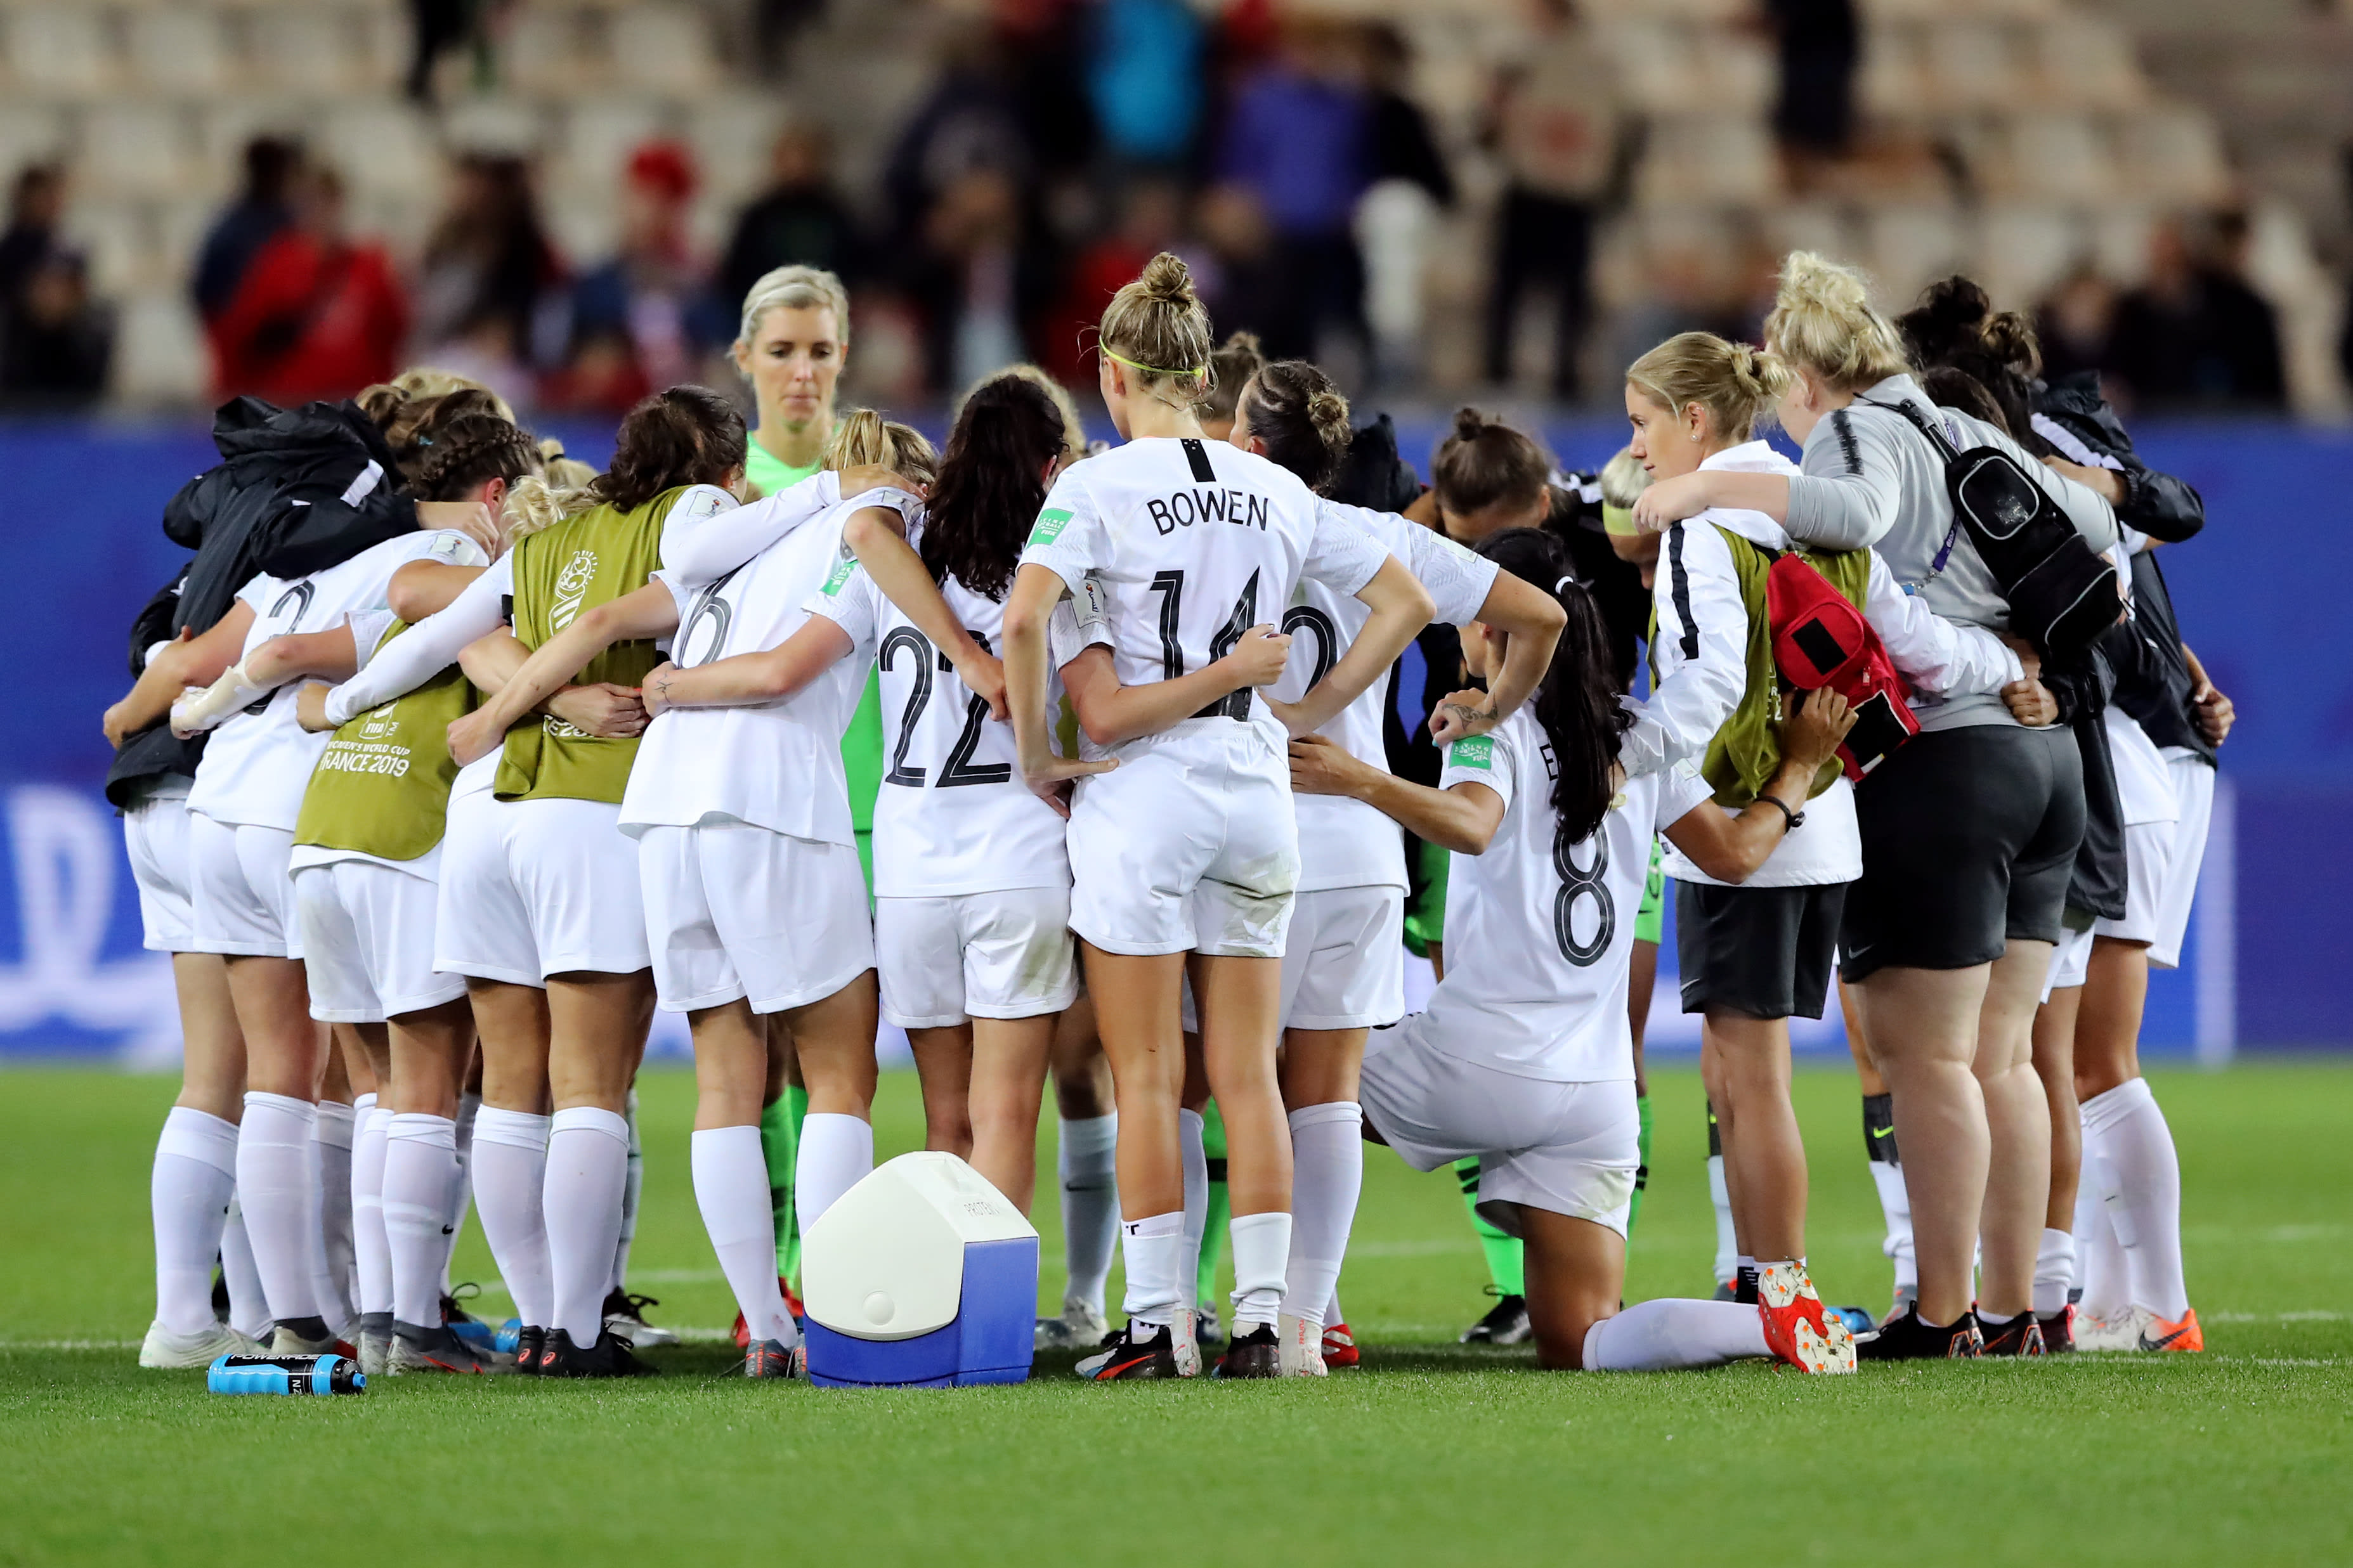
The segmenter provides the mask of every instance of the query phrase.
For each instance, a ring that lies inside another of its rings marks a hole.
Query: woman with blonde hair
[[[1227,1119],[1237,1285],[1229,1375],[1275,1375],[1290,1228],[1290,1139],[1275,1075],[1281,964],[1300,866],[1282,742],[1324,724],[1387,668],[1430,616],[1431,603],[1407,569],[1360,531],[1324,517],[1306,485],[1265,458],[1208,444],[1196,411],[1209,391],[1210,328],[1183,261],[1164,252],[1113,299],[1101,322],[1099,387],[1124,445],[1062,473],[1030,533],[1005,615],[1008,692],[1022,774],[1043,794],[1079,779],[1071,803],[1072,915],[1121,1110],[1118,1151],[1130,1320],[1085,1370],[1097,1380],[1193,1375],[1198,1358],[1180,1283],[1185,1221],[1177,1117],[1185,1078],[1178,991],[1189,967],[1208,1079]],[[1374,612],[1358,640],[1298,704],[1276,710],[1246,687],[1199,697],[1186,683],[1250,639],[1267,638],[1303,576],[1359,596]],[[1164,700],[1157,710],[1100,731],[1081,710],[1091,739],[1113,753],[1103,762],[1069,762],[1055,755],[1048,728],[1049,618],[1064,595],[1105,606],[1120,686]]]
[[[2031,1060],[2031,1026],[2084,824],[2081,759],[2066,732],[2021,726],[1998,691],[1960,691],[1914,705],[1923,731],[1880,765],[1856,800],[1862,866],[1840,918],[1841,964],[1890,1085],[1915,1233],[1921,1294],[1907,1310],[1858,1347],[1866,1358],[2040,1352],[2031,1289],[2048,1189],[2050,1116]],[[1804,450],[1798,474],[1700,470],[1657,481],[1635,504],[1637,521],[1658,530],[1720,505],[1761,512],[1800,543],[1830,551],[1873,547],[1903,588],[1947,620],[2001,634],[2010,628],[2010,605],[1953,510],[1943,452],[1920,427],[1942,428],[1954,447],[1996,447],[2030,475],[2094,550],[2116,541],[2115,513],[2098,495],[2046,468],[1994,426],[1930,404],[1912,377],[1894,328],[1870,304],[1862,275],[1801,251],[1786,261],[1766,336],[1792,373],[1779,418]],[[1971,1263],[1982,1242],[1983,1273],[1973,1292]]]

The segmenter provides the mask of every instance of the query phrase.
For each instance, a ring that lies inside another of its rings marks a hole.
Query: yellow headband
[[[1601,507],[1605,531],[1609,534],[1624,537],[1635,537],[1640,532],[1632,519],[1630,507],[1615,506],[1605,501]]]
[[[1197,378],[1206,376],[1209,368],[1206,365],[1198,366],[1186,370],[1173,370],[1146,365],[1131,360],[1098,344],[1101,353],[1120,363],[1147,374],[1168,375],[1188,375]]]

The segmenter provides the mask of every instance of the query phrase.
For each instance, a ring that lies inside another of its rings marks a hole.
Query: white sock
[[[2103,1194],[2116,1237],[2126,1253],[2131,1304],[2149,1310],[2167,1321],[2179,1321],[2189,1309],[2184,1282],[2179,1225],[2179,1169],[2169,1127],[2145,1079],[2136,1078],[2082,1104],[2087,1153],[2095,1141],[2112,1182]]]
[[[797,1161],[795,1199],[802,1234],[806,1237],[817,1218],[873,1169],[873,1134],[870,1122],[847,1113],[810,1113],[805,1116]]]
[[[543,1205],[551,1117],[485,1107],[479,1114],[473,1142],[470,1173],[482,1227],[516,1313],[525,1326],[545,1328],[554,1313]]]
[[[1281,1210],[1231,1217],[1229,1225],[1236,1283],[1231,1296],[1234,1333],[1238,1336],[1261,1324],[1272,1326],[1282,1311],[1285,1299],[1285,1267],[1292,1251],[1293,1228],[1292,1215]],[[1326,1293],[1319,1291],[1314,1299],[1322,1300]]]
[[[1183,1202],[1183,1227],[1177,1286],[1180,1304],[1198,1312],[1198,1265],[1206,1231],[1208,1194],[1208,1180],[1205,1142],[1205,1121],[1201,1113],[1179,1108],[1178,1121]]]
[[[554,1293],[553,1321],[547,1327],[567,1331],[575,1345],[586,1350],[598,1341],[617,1237],[628,1155],[628,1126],[620,1114],[590,1106],[557,1110],[551,1121],[543,1197],[547,1244]]]
[[[1108,1274],[1119,1231],[1115,1152],[1118,1121],[1116,1112],[1100,1117],[1059,1121],[1058,1170],[1060,1184],[1067,1278],[1065,1300],[1083,1303],[1099,1315],[1103,1311]]]
[[[616,1249],[610,1285],[612,1290],[621,1290],[626,1283],[628,1262],[635,1236],[642,1191],[642,1148],[638,1121],[638,1100],[635,1087],[630,1088],[625,1102],[625,1117],[628,1131],[628,1159],[621,1212],[621,1227]]]
[[[461,1095],[455,1124],[456,1150],[460,1176],[453,1195],[453,1209],[448,1217],[448,1235],[440,1272],[439,1294],[446,1297],[453,1294],[450,1271],[456,1244],[472,1201],[470,1169],[472,1135],[482,1104],[480,1094],[465,1093]]]
[[[382,1187],[386,1144],[393,1112],[377,1105],[377,1097],[370,1094],[354,1101],[360,1116],[352,1164],[354,1249],[360,1309],[363,1313],[391,1312],[393,1306],[391,1258],[384,1222]]]
[[[1900,1163],[1873,1161],[1867,1164],[1879,1197],[1885,1232],[1881,1249],[1893,1264],[1896,1291],[1917,1289],[1917,1272],[1909,1200]]]
[[[1293,1223],[1283,1298],[1290,1310],[1320,1330],[1340,1273],[1362,1185],[1364,1163],[1361,1109],[1353,1102],[1339,1101],[1302,1108],[1288,1116],[1293,1149]]]
[[[151,1179],[151,1200],[156,1258],[156,1320],[172,1333],[191,1334],[210,1330],[216,1322],[211,1300],[212,1271],[235,1187],[238,1131],[237,1125],[193,1108],[174,1107],[168,1113],[157,1143]]]
[[[321,1316],[312,1274],[313,1254],[322,1251],[313,1180],[315,1106],[306,1100],[259,1091],[247,1091],[237,1153],[237,1189],[248,1238],[270,1318],[274,1322]]]
[[[1758,1307],[1733,1302],[1681,1299],[1660,1299],[1639,1302],[1593,1325],[1584,1342],[1582,1362],[1587,1371],[1654,1371],[1713,1366],[1730,1360],[1770,1356]]]
[[[1182,1299],[1181,1271],[1186,1243],[1185,1216],[1182,1210],[1121,1223],[1121,1237],[1126,1279],[1124,1309],[1130,1320],[1161,1327],[1171,1323]]]
[[[778,1341],[789,1347],[797,1342],[797,1331],[784,1303],[776,1270],[774,1217],[759,1127],[755,1124],[694,1131],[691,1135],[691,1173],[697,1202],[718,1259],[754,1341]]]
[[[383,1190],[384,1224],[391,1254],[395,1320],[423,1328],[440,1324],[440,1271],[448,1241],[444,1229],[454,1205],[450,1190],[464,1180],[456,1157],[454,1120],[423,1113],[400,1113],[393,1116],[387,1136]]]
[[[1716,1243],[1713,1275],[1719,1284],[1729,1286],[1736,1281],[1736,1241],[1722,1155],[1718,1154],[1707,1158],[1708,1184],[1715,1215]]]
[[[261,1340],[269,1334],[271,1320],[245,1224],[241,1205],[232,1194],[221,1237],[220,1257],[223,1279],[230,1298],[230,1325],[251,1339]]]
[[[314,1128],[320,1174],[318,1192],[322,1224],[322,1254],[326,1271],[319,1290],[322,1313],[341,1338],[353,1338],[358,1305],[351,1168],[356,1129],[355,1107],[333,1101],[321,1101]]]
[[[1345,1324],[1345,1318],[1341,1311],[1340,1304],[1335,1289],[1329,1296],[1323,1324],[1327,1327]]]
[[[2032,1308],[2039,1317],[2047,1317],[2063,1310],[2075,1282],[2076,1248],[2073,1236],[2067,1231],[2045,1227],[2038,1251],[2032,1290]]]

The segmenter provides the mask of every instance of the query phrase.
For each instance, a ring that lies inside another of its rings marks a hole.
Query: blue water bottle
[[[207,1389],[214,1394],[304,1395],[360,1394],[365,1391],[366,1378],[353,1360],[334,1354],[272,1357],[224,1354],[212,1362],[207,1373]]]

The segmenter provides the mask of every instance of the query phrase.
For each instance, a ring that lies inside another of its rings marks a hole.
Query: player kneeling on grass
[[[1855,1353],[1845,1323],[1802,1309],[1690,1300],[1648,1300],[1620,1312],[1626,1226],[1640,1152],[1627,994],[1634,922],[1654,830],[1720,880],[1736,883],[1763,863],[1794,815],[1771,802],[1796,801],[1852,721],[1836,693],[1813,693],[1782,728],[1784,768],[1753,805],[1728,816],[1688,766],[1626,780],[1617,761],[1620,739],[1634,717],[1611,687],[1604,624],[1558,540],[1536,530],[1511,530],[1482,542],[1478,552],[1528,582],[1551,585],[1567,623],[1536,697],[1489,734],[1452,743],[1438,789],[1398,779],[1314,738],[1292,743],[1294,789],[1359,797],[1456,857],[1449,890],[1447,973],[1424,1012],[1371,1037],[1359,1086],[1367,1131],[1423,1172],[1477,1155],[1481,1214],[1525,1242],[1528,1308],[1542,1366],[1601,1370],[1684,1368],[1768,1354],[1810,1372],[1852,1372]],[[1472,673],[1493,679],[1504,638],[1475,621],[1461,635]]]

